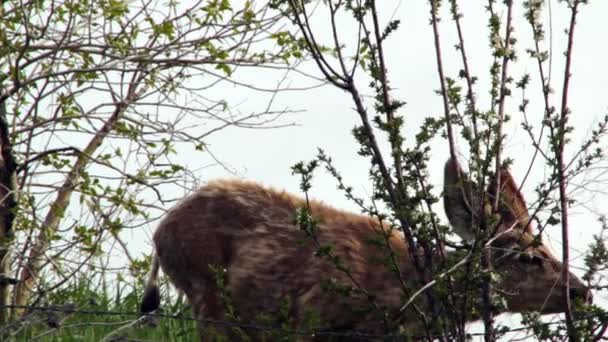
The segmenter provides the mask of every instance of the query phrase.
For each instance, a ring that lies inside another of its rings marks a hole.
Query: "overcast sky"
[[[310,160],[316,153],[317,147],[323,148],[333,159],[347,181],[361,196],[366,197],[371,191],[368,175],[369,162],[356,154],[357,146],[349,131],[359,122],[349,95],[330,86],[301,92],[284,92],[275,97],[274,107],[303,111],[282,118],[282,123],[296,123],[292,127],[264,130],[228,129],[214,136],[208,141],[212,150],[233,172],[220,167],[203,168],[198,175],[204,180],[222,177],[240,177],[259,181],[265,184],[294,192],[298,192],[298,178],[291,175],[290,166],[301,160]],[[441,98],[434,93],[439,87],[427,1],[383,1],[379,13],[384,20],[391,17],[401,20],[400,30],[387,41],[387,66],[395,97],[408,103],[400,112],[406,116],[405,133],[410,136],[417,131],[423,118],[442,116]],[[574,143],[569,152],[585,137],[598,119],[608,114],[608,46],[608,0],[591,0],[590,5],[582,6],[576,31],[572,84],[570,95],[571,121],[576,129],[573,138]],[[488,108],[487,84],[490,59],[487,35],[487,14],[481,1],[462,1],[465,42],[472,71],[480,80],[477,89],[481,110]],[[534,151],[524,131],[519,128],[522,118],[517,109],[521,96],[517,90],[508,101],[508,111],[514,120],[506,127],[507,141],[504,156],[515,160],[512,171],[517,181],[522,179]],[[573,258],[578,257],[593,233],[600,232],[593,210],[604,214],[606,197],[598,193],[593,198],[587,193],[584,198],[587,208],[579,206],[572,209]],[[553,47],[552,84],[556,91],[552,98],[557,108],[560,99],[566,37],[564,33],[569,18],[564,3],[552,0],[552,41]],[[518,62],[509,69],[516,80],[527,71],[536,79],[536,65],[523,50],[531,46],[529,26],[523,20],[522,8],[517,6],[515,11]],[[271,94],[254,93],[228,84],[213,91],[241,112],[260,110],[267,104]],[[356,206],[344,199],[328,176],[318,173],[312,192],[314,197],[341,208],[356,210]],[[456,42],[453,24],[443,9],[442,41],[448,76],[455,78],[461,65],[453,47]],[[447,143],[442,139],[435,139],[430,174],[437,196],[442,186],[442,169],[448,154]],[[240,70],[237,74],[242,81],[272,87],[277,81],[277,75],[269,72]],[[530,87],[527,95],[532,101],[528,118],[539,128],[543,112],[540,100],[540,87]],[[529,202],[535,200],[534,187],[546,174],[547,169],[538,161],[524,187],[524,193]],[[183,161],[197,169],[213,162],[204,155],[182,151]],[[293,88],[316,83],[292,73],[286,80]],[[547,236],[556,254],[560,256],[559,232],[553,229]],[[150,253],[150,244],[139,239],[130,245],[142,252]],[[351,26],[346,21],[341,24],[342,35],[348,40]],[[329,38],[327,28],[321,25],[317,33],[325,42]],[[606,292],[594,296],[605,304]],[[312,64],[303,69],[319,75]],[[549,31],[549,15],[545,11],[545,23]],[[438,205],[438,211],[444,220],[443,209]],[[370,89],[363,89],[364,95],[371,95]],[[462,158],[466,158],[466,150],[461,148]],[[581,265],[580,258],[573,263]],[[363,78],[360,86],[366,86]],[[367,108],[373,108],[370,101]]]

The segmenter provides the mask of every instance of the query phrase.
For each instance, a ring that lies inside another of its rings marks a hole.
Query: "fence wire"
[[[429,335],[391,334],[372,334],[355,331],[321,329],[317,330],[297,329],[289,329],[282,326],[268,325],[240,322],[228,320],[200,319],[180,314],[167,314],[160,312],[155,312],[146,314],[130,311],[117,311],[82,309],[73,304],[44,306],[24,305],[0,305],[0,309],[20,309],[27,310],[23,318],[0,328],[0,337],[21,325],[33,314],[40,312],[51,314],[62,313],[68,315],[76,314],[102,316],[128,316],[137,318],[123,323],[128,326],[142,325],[147,322],[151,322],[156,318],[195,322],[200,324],[228,328],[236,328],[261,333],[268,332],[279,333],[287,335],[305,337],[336,337],[374,340],[391,339],[417,339],[452,338],[456,335]],[[608,322],[602,322],[594,341],[608,341],[604,335],[608,329]],[[49,327],[56,329],[62,328],[58,318],[51,315],[46,322]],[[505,333],[517,333],[531,330],[525,326],[510,329]],[[485,336],[483,332],[465,334],[468,338]],[[544,322],[542,325],[548,327],[558,325],[564,322]],[[589,318],[580,318],[579,321],[586,320]]]

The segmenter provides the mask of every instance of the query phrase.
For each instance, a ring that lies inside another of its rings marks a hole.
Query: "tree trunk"
[[[6,119],[6,99],[0,103],[0,210],[0,305],[8,305],[10,292],[9,286],[15,283],[10,277],[11,257],[11,252],[13,245],[13,224],[17,209],[17,198],[16,191],[17,187],[16,174],[16,164],[13,156],[12,145],[9,134],[8,123]],[[7,322],[9,317],[9,310],[4,307],[0,309],[0,324]]]

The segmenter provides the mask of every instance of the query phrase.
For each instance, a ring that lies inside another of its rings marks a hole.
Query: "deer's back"
[[[300,319],[309,308],[321,314],[321,321],[333,326],[351,327],[354,319],[346,314],[346,307],[366,306],[368,300],[355,291],[348,296],[331,293],[332,284],[356,287],[346,273],[337,269],[336,262],[315,255],[319,245],[295,224],[296,210],[306,205],[302,199],[289,194],[260,186],[254,183],[238,181],[217,181],[208,184],[184,199],[167,213],[156,232],[154,239],[162,267],[177,287],[186,293],[197,315],[207,318],[223,319],[223,302],[218,299],[217,274],[210,270],[210,265],[225,270],[227,293],[238,314],[245,320],[253,320],[262,313],[271,315],[277,313],[281,302],[289,301],[290,316]],[[311,214],[321,222],[316,237],[321,246],[332,246],[331,253],[339,257],[339,262],[348,267],[350,276],[368,290],[377,294],[378,304],[398,306],[400,288],[394,284],[396,278],[385,266],[377,265],[387,249],[377,247],[368,241],[378,236],[380,225],[368,217],[344,212],[314,201],[310,203]],[[403,243],[394,235],[390,241],[403,260]]]

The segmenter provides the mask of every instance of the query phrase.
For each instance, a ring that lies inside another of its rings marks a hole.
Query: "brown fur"
[[[527,206],[522,193],[518,191],[518,186],[508,170],[501,170],[500,174],[501,178],[500,183],[499,210],[502,216],[502,220],[506,223],[520,222],[528,233],[532,233],[532,228],[528,211]],[[496,184],[495,180],[488,186],[488,192],[492,200],[495,198]]]
[[[308,310],[314,310],[320,315],[321,329],[353,329],[363,332],[381,334],[386,332],[381,317],[371,312],[351,313],[355,309],[369,308],[369,299],[356,292],[347,297],[327,292],[323,287],[324,282],[331,281],[341,285],[354,286],[351,279],[325,258],[314,256],[317,249],[312,239],[294,224],[296,210],[306,205],[301,198],[254,183],[236,180],[212,182],[191,194],[170,210],[161,222],[154,236],[157,256],[162,268],[174,284],[187,295],[197,318],[225,320],[225,305],[222,301],[210,265],[223,267],[226,271],[226,290],[240,320],[245,323],[260,322],[260,313],[275,318],[279,315],[279,302],[290,300],[289,312],[296,328],[302,324]],[[312,216],[320,221],[317,237],[321,245],[331,245],[333,254],[339,256],[342,263],[350,268],[351,276],[367,291],[375,295],[375,304],[394,315],[406,300],[398,277],[385,266],[373,261],[388,257],[387,249],[368,242],[385,229],[377,220],[333,208],[320,202],[312,201],[310,207]],[[504,289],[510,311],[536,310],[546,313],[562,311],[564,302],[559,274],[561,265],[544,246],[536,248],[530,246],[532,235],[523,228],[498,236],[495,244],[509,248],[517,247],[532,255],[542,256],[548,260],[541,266],[519,261],[518,254],[500,253],[499,264],[503,272],[503,282],[497,285],[499,289]],[[407,289],[410,293],[419,288],[410,257],[400,233],[395,231],[390,234],[389,242],[399,261],[399,267]],[[571,275],[571,287],[585,295],[589,292],[575,276]],[[512,194],[505,195],[515,201],[523,201],[523,197]],[[156,274],[152,274],[149,281],[150,286],[154,286]],[[201,338],[205,337],[205,329],[201,325]]]

